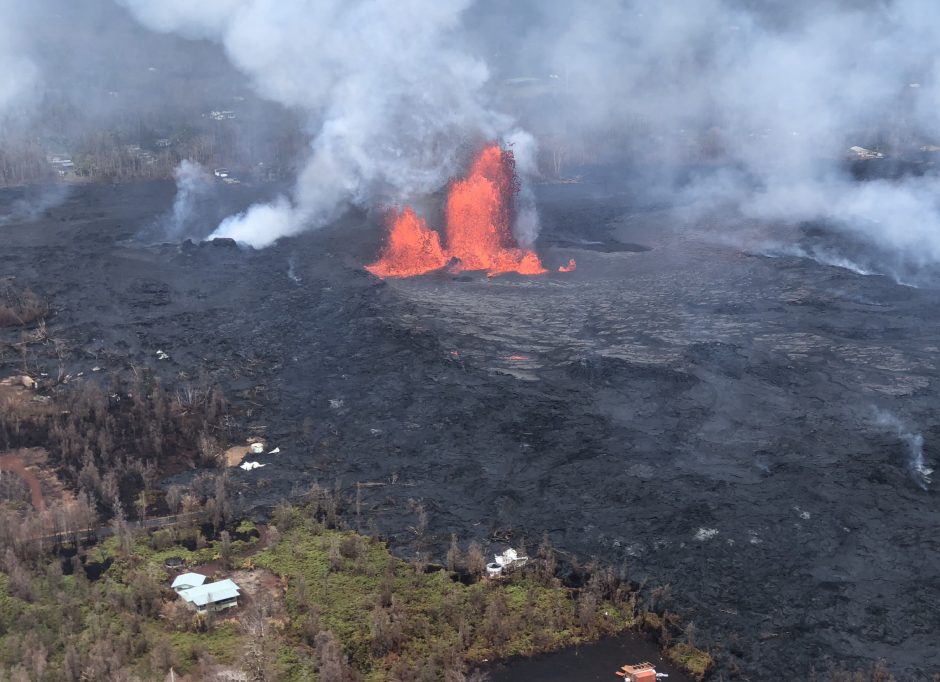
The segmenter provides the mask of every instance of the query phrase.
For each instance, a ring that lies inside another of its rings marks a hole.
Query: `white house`
[[[230,578],[220,581],[189,588],[178,593],[182,598],[195,607],[198,613],[204,613],[209,609],[216,611],[237,606],[237,601],[240,594],[240,589]]]
[[[172,587],[182,599],[195,608],[198,613],[205,613],[208,609],[221,610],[236,606],[240,593],[240,589],[232,580],[228,579],[211,583],[206,583],[206,577],[197,573],[185,573],[173,580]]]

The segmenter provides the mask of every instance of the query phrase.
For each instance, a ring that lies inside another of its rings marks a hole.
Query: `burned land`
[[[501,547],[508,541],[534,549],[545,532],[572,562],[594,558],[623,570],[637,583],[670,587],[671,602],[725,671],[739,669],[752,679],[777,679],[835,665],[866,666],[879,657],[906,680],[940,671],[934,644],[940,630],[940,552],[936,490],[925,472],[938,457],[936,292],[790,255],[764,255],[759,239],[717,242],[704,221],[588,181],[537,188],[544,229],[537,248],[550,270],[576,257],[578,270],[535,277],[433,274],[413,279],[381,281],[362,269],[380,250],[375,217],[357,213],[326,229],[291,238],[263,251],[243,250],[228,241],[159,243],[148,230],[170,209],[172,183],[77,186],[61,204],[1,227],[0,281],[9,289],[8,307],[43,313],[43,334],[58,341],[23,352],[22,325],[0,328],[2,379],[24,373],[93,384],[101,377],[151,373],[168,391],[194,384],[219,387],[231,409],[223,434],[262,435],[276,453],[252,455],[264,468],[232,471],[239,506],[262,513],[311,481],[346,491],[367,523],[403,555],[427,547],[446,547],[451,534]],[[170,456],[157,487],[189,485],[200,473],[197,458]],[[223,187],[225,213],[269,194],[267,188]],[[198,439],[201,426],[193,423],[172,437]],[[6,319],[25,322],[15,309]]]

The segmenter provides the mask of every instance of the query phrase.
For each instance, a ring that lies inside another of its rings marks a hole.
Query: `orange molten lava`
[[[534,275],[547,272],[533,251],[520,249],[511,232],[512,199],[518,188],[511,151],[506,153],[496,144],[483,150],[474,163],[469,176],[452,184],[446,207],[447,222],[446,235],[450,254],[459,260],[456,270],[486,270],[490,276],[507,272]]]
[[[567,265],[559,266],[558,271],[563,273],[575,271],[576,267],[576,262],[573,258],[568,261]]]
[[[436,270],[453,260],[452,271],[484,270],[491,276],[511,272],[528,275],[547,273],[535,251],[519,247],[511,232],[513,196],[519,189],[512,152],[503,150],[497,145],[491,145],[483,150],[473,163],[468,177],[452,182],[446,206],[446,249],[442,249],[438,235],[407,207],[391,225],[388,244],[377,262],[366,268],[379,277],[408,277]],[[567,267],[574,268],[572,260]]]
[[[416,215],[409,206],[396,216],[391,226],[388,242],[380,258],[376,263],[366,266],[366,269],[381,278],[414,276],[435,270],[444,266],[449,260],[441,247],[439,234],[428,228],[424,220]]]

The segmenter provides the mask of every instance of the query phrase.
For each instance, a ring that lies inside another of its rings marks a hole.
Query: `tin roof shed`
[[[192,572],[188,572],[180,575],[175,578],[171,585],[172,588],[178,592],[184,590],[203,585],[207,579],[204,575]]]
[[[240,588],[230,578],[217,582],[205,584],[187,589],[178,593],[185,600],[193,604],[198,608],[204,607],[208,604],[215,604],[236,599],[239,595]]]

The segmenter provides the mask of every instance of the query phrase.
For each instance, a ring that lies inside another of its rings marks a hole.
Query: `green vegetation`
[[[565,589],[552,577],[541,574],[538,570],[516,572],[503,582],[481,581],[466,585],[445,569],[428,573],[393,556],[383,544],[346,531],[330,530],[295,510],[278,525],[289,527],[277,545],[251,558],[253,565],[266,568],[286,580],[286,602],[290,633],[302,640],[319,631],[333,632],[351,666],[365,674],[367,680],[399,679],[428,665],[429,660],[440,670],[462,670],[466,664],[505,656],[527,655],[595,639],[602,635],[621,631],[634,624],[635,595],[616,581],[597,580],[584,590]]]
[[[208,541],[199,528],[177,528],[112,537],[86,549],[73,559],[74,575],[63,575],[59,560],[23,558],[9,547],[0,556],[0,679],[80,682],[89,679],[162,681],[172,667],[180,681],[231,679],[228,673],[244,673],[251,682],[281,680],[301,682],[468,681],[485,679],[469,672],[484,660],[532,654],[586,642],[633,627],[658,637],[667,657],[701,681],[715,665],[710,653],[695,647],[693,626],[681,630],[678,616],[664,609],[669,588],[654,589],[645,602],[630,584],[617,579],[609,568],[590,567],[581,572],[586,580],[582,588],[565,587],[555,576],[555,555],[546,541],[526,567],[496,581],[477,579],[483,556],[478,545],[462,551],[455,541],[447,554],[448,568],[428,567],[426,561],[408,562],[394,556],[383,542],[336,527],[335,519],[318,503],[305,508],[283,506],[274,512],[274,524],[263,529],[244,521]],[[243,590],[238,609],[200,617],[168,589],[172,573],[164,567],[167,559],[176,557],[213,579],[233,577]],[[834,672],[825,679],[856,682],[894,680],[881,663],[868,672]],[[82,566],[95,567],[96,580],[88,579]]]
[[[677,665],[686,670],[697,680],[703,680],[708,672],[713,666],[714,662],[711,656],[706,652],[696,648],[687,643],[679,643],[666,649],[666,656]]]
[[[168,586],[169,575],[162,563],[168,556],[180,556],[193,564],[213,560],[221,554],[220,540],[193,551],[174,544],[170,549],[153,549],[155,535],[135,535],[130,551],[121,551],[119,538],[108,538],[84,554],[85,564],[106,567],[98,580],[89,580],[79,564],[72,575],[63,575],[59,560],[27,564],[8,548],[0,560],[0,678],[19,680],[79,680],[83,679],[162,680],[171,666],[195,679],[212,679],[211,672],[217,664],[238,664],[244,632],[236,619],[209,623],[182,605]],[[177,531],[173,540],[190,542],[199,531]],[[245,552],[251,543],[233,543],[233,548]]]
[[[276,511],[273,525],[261,530],[246,520],[209,541],[198,528],[175,528],[135,534],[125,531],[84,550],[74,561],[74,575],[63,575],[58,561],[24,559],[8,548],[0,564],[0,679],[76,681],[83,679],[162,680],[171,667],[181,680],[212,680],[230,670],[245,671],[251,681],[274,680],[332,682],[361,682],[475,679],[469,670],[486,660],[537,653],[585,642],[641,625],[650,619],[638,611],[639,594],[607,569],[589,568],[584,588],[566,588],[555,576],[555,556],[547,541],[539,549],[539,557],[499,581],[479,579],[483,553],[476,544],[464,552],[454,541],[448,554],[448,569],[427,566],[426,561],[408,562],[394,556],[384,543],[337,527],[331,504],[320,501],[305,508],[283,506]],[[234,577],[244,590],[238,609],[200,617],[168,589],[171,576],[164,563],[175,556],[212,579]],[[712,665],[708,654],[680,643],[669,651],[676,661],[696,672]],[[89,580],[81,566],[93,568]]]

